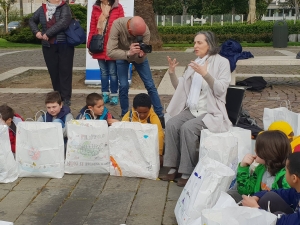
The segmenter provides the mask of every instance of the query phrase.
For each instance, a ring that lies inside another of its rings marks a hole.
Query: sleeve
[[[87,45],[87,49],[88,48],[93,35],[96,33],[97,32],[95,32],[97,28],[98,18],[96,18],[95,12],[93,8],[91,15],[90,26],[88,37]]]
[[[66,30],[70,24],[72,17],[71,10],[68,4],[64,4],[66,5],[61,6],[61,10],[59,20],[55,22],[55,24],[48,29],[47,28],[46,34],[48,37],[52,37],[56,35],[60,32]]]
[[[118,45],[120,32],[118,26],[119,28],[119,21],[118,19],[114,21],[111,28],[107,46],[107,54],[110,58],[118,60],[128,60],[127,57],[127,51],[125,50],[119,49],[119,47]]]
[[[276,225],[291,225],[291,224],[295,225],[299,225],[300,223],[300,212],[298,209],[298,211],[292,214],[285,214],[281,215],[280,219],[277,220]]]
[[[65,123],[65,127],[61,129],[63,129],[63,136],[66,137],[67,137],[67,122],[69,122],[69,121],[74,119],[73,115],[70,113],[69,112],[66,116]]]
[[[129,117],[130,111],[129,111],[123,116],[122,121],[125,121],[130,122],[129,119]]]
[[[163,155],[164,141],[164,131],[163,131],[161,123],[157,115],[155,113],[154,115],[150,117],[152,118],[150,120],[151,124],[156,124],[158,128],[158,132],[159,148],[159,155]]]
[[[249,166],[247,167],[241,167],[239,163],[237,174],[237,185],[238,193],[242,195],[243,194],[247,195],[250,194],[250,195],[254,193],[254,188],[257,181],[257,178],[256,169],[252,175],[250,175],[249,170]]]
[[[29,25],[31,30],[34,35],[36,35],[36,33],[40,31],[40,28],[39,30],[38,25],[40,22],[39,17],[41,12],[42,13],[43,13],[43,9],[42,6],[40,7],[35,11],[33,15],[29,20]]]
[[[218,98],[222,97],[226,93],[229,86],[231,80],[231,76],[230,67],[229,63],[227,59],[222,59],[219,64],[218,71],[219,75],[213,77],[212,75],[208,73],[203,77],[206,81],[216,97]],[[219,78],[214,78],[217,77]]]

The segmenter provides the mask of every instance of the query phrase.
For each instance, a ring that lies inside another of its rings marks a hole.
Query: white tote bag
[[[253,208],[241,206],[234,206],[232,207],[228,207],[220,209],[206,209],[202,211],[201,222],[202,225],[244,225],[275,225],[277,220],[277,216],[269,212],[257,208]]]
[[[18,123],[17,127],[16,148],[16,160],[18,164],[19,174],[20,177],[39,177],[58,178],[62,178],[64,174],[64,142],[63,138],[62,127],[60,123],[52,122],[25,122],[27,121]]]
[[[109,173],[109,165],[110,161],[109,157],[108,138],[108,126],[106,120],[72,120],[67,123],[68,137],[67,150],[66,154],[65,167],[65,173],[75,173],[79,174],[92,173]]]
[[[9,137],[9,133],[8,126],[4,125],[0,125],[0,183],[7,183],[15,181],[18,177],[18,167],[11,150],[11,146]]]
[[[249,153],[254,154],[254,149],[252,149],[251,135],[251,131],[249,130],[238,127],[231,127],[228,132],[219,133],[215,133],[211,132],[207,129],[202,130],[201,132],[200,145],[199,154],[201,154],[201,145],[203,148],[203,140],[207,137],[236,137],[238,140],[238,162],[241,162],[245,155]]]
[[[213,207],[219,198],[221,191],[227,191],[230,184],[235,174],[233,170],[227,166],[221,163],[206,156],[200,159],[183,190],[177,202],[175,209],[175,214],[177,221],[179,225],[188,225],[192,224],[195,220],[201,216],[201,211],[204,209]]]
[[[200,144],[199,157],[199,158],[203,158],[204,156],[208,156],[208,157],[226,165],[233,169],[235,172],[238,164],[238,138],[231,135],[227,137],[223,136],[210,136],[203,138]]]
[[[293,129],[295,136],[296,136],[300,135],[300,114],[290,111],[288,108],[284,107],[280,107],[278,108],[274,108],[272,109],[268,108],[264,108],[263,119],[264,130],[268,130],[269,126],[275,121],[282,120],[280,121],[285,121],[291,125]]]
[[[157,125],[148,124],[144,124],[137,122],[115,122],[109,128],[109,146],[111,163],[110,164],[110,175],[132,177],[141,177],[151,179],[157,179],[160,167],[159,158],[158,131]]]

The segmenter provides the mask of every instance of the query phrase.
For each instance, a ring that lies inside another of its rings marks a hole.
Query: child
[[[238,190],[239,194],[243,194],[248,195],[263,190],[270,190],[282,188],[290,188],[285,178],[285,164],[287,158],[291,152],[291,146],[286,136],[283,132],[279,131],[265,131],[257,136],[256,143],[255,147],[256,155],[247,154],[239,165],[237,173],[237,182]],[[259,165],[255,169],[252,175],[250,174],[249,167],[255,160]]]
[[[162,164],[163,156],[164,138],[164,134],[161,123],[159,118],[151,106],[152,106],[151,100],[148,94],[143,93],[139,93],[141,94],[136,95],[133,100],[133,106],[132,110],[126,113],[122,119],[122,121],[138,122],[145,123],[156,124],[158,128],[159,142],[159,150],[160,160],[161,166]]]
[[[283,132],[288,138],[291,144],[292,150],[292,152],[299,152],[300,150],[300,137],[298,136],[294,136],[293,128],[290,125],[290,124],[284,121],[275,121],[269,126],[268,130],[278,130]]]
[[[296,152],[288,156],[286,163],[286,179],[291,188],[287,189],[282,189],[269,191],[263,191],[256,193],[251,197],[243,196],[242,206],[246,206],[256,208],[260,208],[266,210],[270,209],[269,211],[274,214],[278,215],[277,225],[300,225],[300,152]]]
[[[60,95],[58,91],[54,91],[47,93],[45,103],[47,110],[47,111],[46,115],[43,115],[39,117],[37,121],[40,122],[57,122],[61,123],[63,131],[63,135],[66,139],[67,135],[67,131],[66,126],[65,126],[67,122],[73,119],[73,115],[71,113],[69,106],[65,105],[62,104],[62,100]]]
[[[2,117],[2,119],[9,128],[9,136],[11,145],[11,149],[14,154],[15,154],[16,136],[16,128],[18,123],[22,121],[24,121],[22,117],[20,115],[16,114],[12,108],[5,104],[0,106],[0,113]]]
[[[109,123],[107,124],[110,125],[114,122],[119,121],[115,119],[114,119],[111,114],[108,110],[104,105],[104,101],[102,96],[100,94],[94,93],[90,93],[86,98],[86,106],[85,106],[80,110],[80,114],[75,118],[77,119],[81,119],[81,118],[89,120],[93,119],[100,120],[105,120]]]

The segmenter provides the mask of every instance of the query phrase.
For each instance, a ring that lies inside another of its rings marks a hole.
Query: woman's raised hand
[[[194,70],[194,71],[202,75],[203,76],[205,76],[207,73],[207,68],[208,62],[206,61],[202,66],[198,64],[194,61],[190,61],[192,62],[188,65],[191,66]]]
[[[176,58],[175,58],[172,60],[168,55],[167,58],[169,65],[169,72],[170,74],[175,73],[175,68],[179,63],[180,62],[176,62]]]

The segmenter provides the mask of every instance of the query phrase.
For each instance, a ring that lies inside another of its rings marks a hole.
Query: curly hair
[[[256,152],[257,156],[264,160],[267,171],[273,176],[283,168],[285,167],[286,161],[288,157],[292,152],[291,146],[289,141],[287,137],[283,132],[276,130],[272,131],[266,131],[258,135],[256,141]]]

